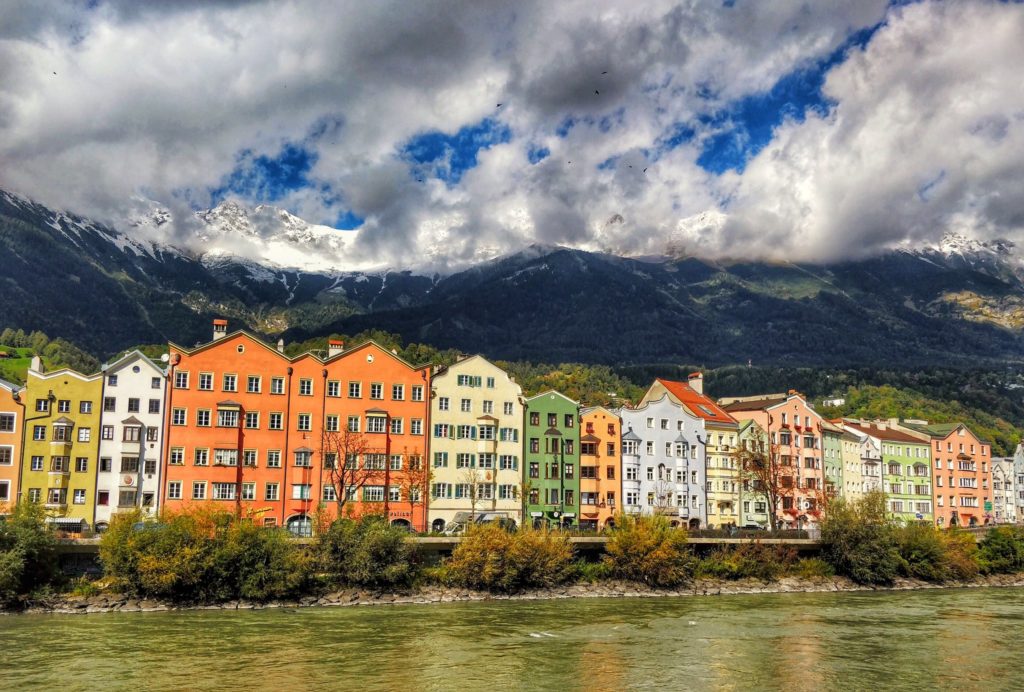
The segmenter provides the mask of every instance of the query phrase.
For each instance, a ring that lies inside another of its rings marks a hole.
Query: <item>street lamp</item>
[[[391,420],[390,412],[380,409],[375,408],[366,411],[367,415],[381,417],[385,418],[385,460],[384,495],[383,499],[384,505],[384,514],[386,523],[390,526],[390,471],[391,461],[390,456],[391,442],[390,438]]]
[[[557,472],[559,480],[559,514],[558,516],[560,525],[564,523],[564,442],[563,435],[555,426],[551,426],[545,433],[546,437],[554,439],[557,445],[559,456]],[[553,457],[556,453],[552,451]]]

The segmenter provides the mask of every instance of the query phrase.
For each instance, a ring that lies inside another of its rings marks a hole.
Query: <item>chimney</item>
[[[284,353],[285,342],[284,342],[283,338],[279,338],[276,345],[277,351],[280,353]]]
[[[213,319],[213,341],[216,341],[226,336],[227,332],[228,324],[227,320],[221,319]]]
[[[328,357],[330,358],[338,355],[343,352],[344,348],[344,342],[340,340],[332,339],[328,341]]]
[[[34,355],[31,360],[30,365],[30,369],[38,373],[44,373],[42,362],[40,356]]]
[[[695,372],[688,375],[688,385],[699,394],[703,394],[703,374],[700,372]]]

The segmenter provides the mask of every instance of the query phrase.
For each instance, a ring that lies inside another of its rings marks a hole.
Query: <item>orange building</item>
[[[327,520],[342,513],[353,516],[387,513],[393,521],[421,530],[425,529],[425,496],[415,472],[422,471],[426,444],[428,368],[414,368],[372,341],[345,352],[341,342],[332,341],[326,354],[305,353],[292,359],[283,354],[283,343],[274,348],[242,330],[228,334],[226,320],[214,321],[214,341],[189,349],[170,344],[167,438],[161,506],[170,510],[199,505],[220,507],[266,525],[282,525],[298,535],[311,535],[318,510]]]
[[[621,452],[619,445],[621,434],[621,418],[603,407],[591,407],[582,410],[580,432],[580,529],[595,530],[604,529],[614,517],[621,494]]]
[[[430,366],[415,367],[372,340],[348,350],[339,342],[331,342],[331,352],[324,366],[326,379],[324,451],[330,456],[320,472],[319,487],[310,490],[318,493],[328,514],[385,514],[391,523],[403,525],[418,531],[426,531],[429,472],[426,465],[429,416]],[[343,507],[338,507],[337,496],[344,490],[349,496]],[[346,464],[349,468],[342,470],[336,464]]]
[[[0,515],[7,514],[18,498],[18,482],[21,465],[22,438],[24,427],[24,406],[18,394],[21,388],[0,378]]]
[[[899,423],[900,428],[928,442],[931,446],[930,454],[933,466],[933,481],[932,485],[934,520],[938,527],[983,525],[994,522],[993,509],[991,446],[989,442],[979,437],[962,423],[930,424],[924,421],[907,420]]]

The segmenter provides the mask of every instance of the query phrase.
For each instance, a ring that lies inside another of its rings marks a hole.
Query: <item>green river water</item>
[[[907,592],[799,594],[648,599],[589,599],[244,611],[193,611],[81,615],[24,615],[0,617],[1,689],[102,690],[258,689],[263,690],[623,690],[627,689],[818,690],[945,689],[1024,690],[1024,588],[911,591]]]

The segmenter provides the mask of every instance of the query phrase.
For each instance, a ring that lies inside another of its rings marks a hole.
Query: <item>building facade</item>
[[[765,529],[770,527],[768,508],[768,500],[759,482],[741,471],[740,498],[740,510],[739,527],[758,527]],[[763,450],[766,444],[767,434],[755,421],[748,419],[739,423],[738,434],[738,451],[742,453],[751,450]]]
[[[523,504],[521,495],[522,477],[521,461],[523,441],[524,403],[521,387],[504,371],[480,355],[465,358],[450,366],[437,369],[432,379],[431,411],[429,524],[432,531],[442,531],[461,512],[473,519],[482,512],[499,512],[521,525]]]
[[[19,395],[27,405],[25,416],[25,437],[19,498],[23,500],[43,503],[51,522],[61,529],[74,533],[94,529],[98,450],[103,383],[102,374],[84,375],[69,369],[45,372],[37,355],[28,369],[26,387]]]
[[[843,428],[843,432],[840,439],[841,447],[841,458],[843,466],[843,483],[841,495],[849,500],[854,501],[862,497],[864,492],[864,485],[863,464],[861,458],[862,446],[868,439],[866,435],[860,434],[848,429]]]
[[[991,459],[992,469],[992,475],[993,519],[996,524],[1017,523],[1016,494],[1016,479],[1014,471],[1014,457],[995,457]]]
[[[663,390],[660,397],[646,396],[636,409],[620,409],[623,445],[623,509],[628,513],[652,515],[657,514],[669,517],[673,524],[696,529],[707,525],[707,494],[703,421]]]
[[[934,519],[937,526],[969,526],[986,524],[993,521],[991,451],[988,441],[980,439],[963,424],[929,424],[923,421],[908,421],[889,421],[900,425],[900,429],[914,435],[929,444],[930,458],[934,465],[933,485]]]
[[[881,451],[881,489],[886,495],[887,509],[890,517],[903,522],[926,521],[935,521],[932,492],[932,480],[929,445],[927,441],[895,427],[895,421],[866,421],[854,419],[844,419],[844,426],[873,438]]]
[[[21,452],[24,429],[23,425],[25,409],[20,387],[0,378],[0,516],[8,514],[18,498],[18,482],[21,469]]]
[[[525,511],[524,522],[531,522],[534,526],[551,525],[572,526],[578,524],[579,510],[579,404],[560,393],[552,390],[527,399],[525,407],[524,442],[524,479]]]
[[[843,442],[842,438],[844,432],[842,428],[826,420],[822,420],[821,425],[822,453],[825,475],[825,491],[827,499],[841,496],[844,488],[844,481]]]
[[[822,428],[823,420],[799,393],[791,391],[785,394],[774,394],[746,397],[721,399],[719,403],[726,412],[739,420],[754,420],[765,430],[770,448],[768,453],[774,457],[774,466],[778,471],[773,482],[777,485],[780,507],[774,509],[781,525],[787,528],[805,528],[815,524],[820,520],[827,498],[825,469],[823,461]]]
[[[621,419],[617,414],[603,407],[592,407],[581,410],[580,439],[580,528],[584,530],[599,531],[614,525],[614,518],[621,495]]]
[[[134,351],[101,368],[104,380],[100,423],[94,522],[97,530],[104,531],[114,513],[139,509],[151,517],[156,513],[161,481],[160,476],[164,437],[163,433],[166,372],[139,351]]]

